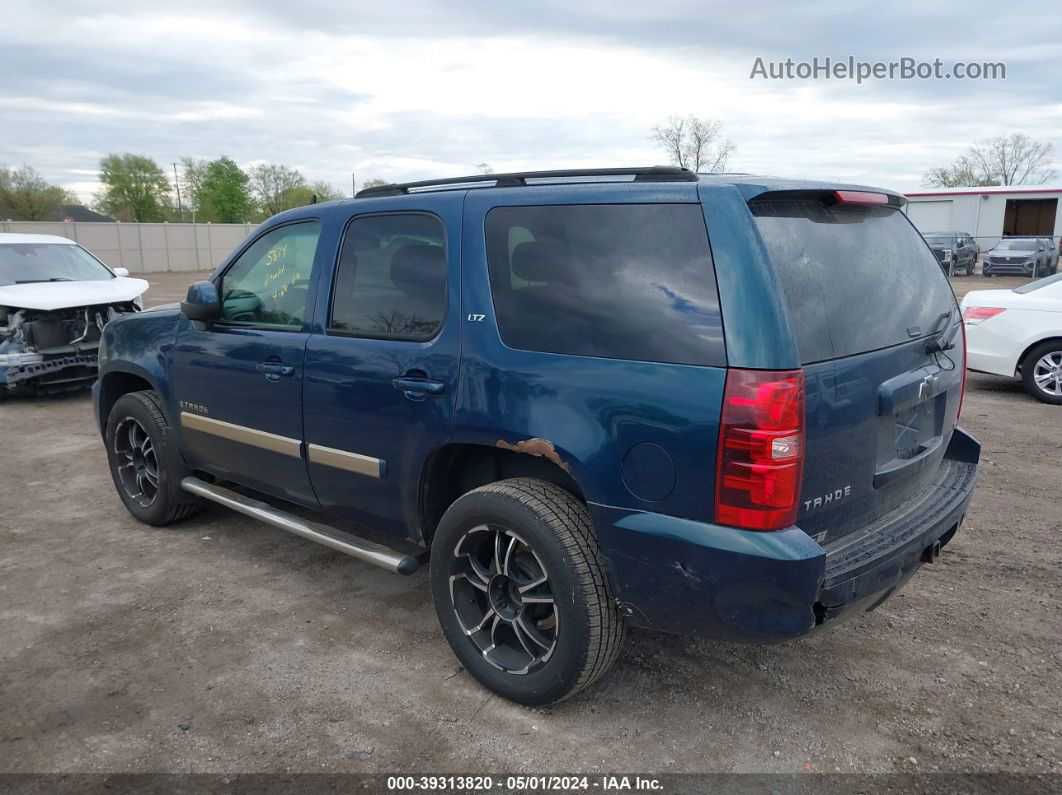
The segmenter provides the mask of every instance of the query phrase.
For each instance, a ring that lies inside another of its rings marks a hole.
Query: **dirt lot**
[[[459,669],[435,623],[426,576],[397,577],[218,508],[167,531],[140,526],[125,512],[112,487],[86,394],[8,402],[0,407],[0,504],[0,771],[436,771],[647,771],[1062,771],[1062,509],[1062,410],[1038,403],[1005,379],[971,375],[962,421],[984,444],[981,481],[965,525],[938,563],[923,569],[903,592],[874,613],[800,641],[776,647],[746,647],[637,632],[613,671],[594,689],[550,710],[525,709],[491,697]],[[148,303],[175,300],[194,275],[154,276]],[[1011,279],[956,278],[957,289],[1011,286]]]

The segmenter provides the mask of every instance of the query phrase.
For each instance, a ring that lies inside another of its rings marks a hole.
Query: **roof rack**
[[[633,176],[635,182],[698,182],[698,175],[688,169],[671,166],[651,166],[653,167],[581,169],[486,174],[385,185],[361,189],[356,194],[356,198],[407,194],[418,189],[443,188],[450,186],[471,185],[478,183],[493,183],[492,187],[508,187],[527,186],[527,180],[539,180],[625,176]]]

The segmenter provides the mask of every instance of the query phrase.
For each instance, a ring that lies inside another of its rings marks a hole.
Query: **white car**
[[[1011,290],[972,291],[964,297],[961,304],[967,337],[967,367],[975,371],[1021,378],[1026,391],[1043,402],[1062,405],[1062,274],[1056,274]]]
[[[13,391],[57,390],[81,386],[92,382],[96,378],[98,345],[103,327],[112,317],[142,309],[142,295],[150,285],[143,279],[129,278],[125,268],[111,269],[72,240],[59,236],[2,233],[0,237],[0,398]]]

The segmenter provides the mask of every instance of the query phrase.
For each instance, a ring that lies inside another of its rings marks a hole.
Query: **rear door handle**
[[[291,377],[294,373],[294,367],[272,362],[265,362],[257,364],[256,370],[264,375],[269,381],[277,381],[281,377]]]
[[[407,396],[420,396],[429,395],[436,396],[445,393],[445,383],[426,378],[410,377],[401,377],[393,380],[393,386],[398,389],[404,392]]]

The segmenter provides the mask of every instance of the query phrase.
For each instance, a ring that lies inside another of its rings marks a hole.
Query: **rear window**
[[[828,204],[819,198],[769,198],[751,201],[750,208],[787,297],[802,364],[807,364],[888,347],[937,331],[955,306],[954,296],[938,262],[916,230],[899,210],[890,207]]]
[[[1013,292],[1020,294],[1026,294],[1046,287],[1053,286],[1051,291],[1057,291],[1062,285],[1062,273],[1052,275],[1013,289]]]
[[[485,230],[490,281],[499,328],[503,340],[510,348],[586,356],[686,364],[724,366],[725,358],[719,302],[701,205],[669,204],[626,204],[513,207],[498,207],[488,213]]]

